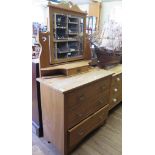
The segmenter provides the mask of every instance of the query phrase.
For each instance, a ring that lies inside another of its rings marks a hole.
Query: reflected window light
[[[112,20],[116,21],[116,22],[121,24],[122,22],[122,7],[121,6],[117,6],[115,7],[111,10],[110,17],[109,16],[110,20]]]

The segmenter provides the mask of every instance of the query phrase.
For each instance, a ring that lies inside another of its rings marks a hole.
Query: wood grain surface
[[[77,149],[72,152],[71,155],[121,155],[122,153],[122,105],[120,104],[113,109],[111,111],[105,125],[104,125],[96,130],[92,133],[87,136],[80,144],[77,148]],[[57,153],[56,151],[52,144],[50,144],[43,138],[39,138],[34,134],[32,134],[32,155],[59,155],[58,151]]]
[[[66,76],[62,76],[58,78],[53,78],[51,77],[50,79],[46,78],[40,78],[36,79],[41,83],[45,83],[43,84],[47,85],[52,88],[58,90],[63,93],[66,92],[67,92],[76,88],[80,87],[84,85],[89,84],[92,82],[94,82],[103,78],[108,77],[106,76],[110,76],[114,73],[113,72],[104,70],[103,69],[95,68],[94,69],[90,69],[88,72],[79,74],[78,75],[70,76],[66,78]]]

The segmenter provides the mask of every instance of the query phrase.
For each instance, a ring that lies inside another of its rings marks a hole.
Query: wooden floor
[[[77,148],[71,155],[121,155],[122,153],[122,105],[120,104],[114,108],[110,113],[107,121],[105,125],[96,130],[87,137],[85,139]],[[32,134],[32,155],[58,155],[58,154],[52,145],[53,144],[48,144],[44,138],[39,138],[34,134]]]

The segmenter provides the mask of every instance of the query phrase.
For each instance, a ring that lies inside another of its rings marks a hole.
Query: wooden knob
[[[81,113],[76,114],[78,117],[82,117],[84,115]]]
[[[103,120],[103,116],[99,116],[100,120]]]
[[[84,94],[83,96],[82,94],[79,98],[80,101],[83,101],[85,98]]]
[[[77,71],[78,73],[81,72],[81,68],[78,68]]]
[[[121,78],[117,77],[117,81],[120,81],[120,79]]]
[[[118,100],[115,98],[112,100],[115,102]]]
[[[117,92],[119,90],[116,88],[114,88],[114,91]]]
[[[100,99],[97,103],[97,105],[99,105],[103,103],[102,99],[101,101]]]
[[[105,86],[101,86],[100,89],[102,92],[105,88]]]
[[[79,131],[78,134],[80,136],[84,135],[84,131]]]

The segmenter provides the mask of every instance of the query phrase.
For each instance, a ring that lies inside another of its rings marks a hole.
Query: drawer
[[[105,91],[109,91],[110,87],[110,79],[111,81],[110,77],[107,77],[103,79],[97,81],[83,86],[77,89],[75,89],[71,92],[70,92],[65,95],[65,103],[66,103],[68,108],[73,108],[75,106],[79,106],[79,104],[82,104],[90,102],[92,100],[96,99],[101,96],[102,96]]]
[[[122,101],[122,74],[117,74],[119,75],[113,76],[112,83],[111,91],[110,104],[110,109],[111,109],[115,106],[121,101]]]
[[[72,129],[68,130],[69,146],[71,148],[77,144],[81,140],[89,133],[97,127],[101,125],[107,117],[108,111],[108,106],[110,105],[106,105],[106,106],[95,113],[80,123],[74,127]]]
[[[88,71],[89,70],[89,66],[84,66],[80,67],[71,69],[69,69],[67,75],[73,75],[77,74]]]
[[[122,74],[117,74],[119,75],[114,75],[112,78],[112,86],[122,87]]]
[[[91,100],[88,101],[90,102],[87,102],[80,104],[76,107],[71,109],[66,110],[68,111],[67,114],[67,125],[68,129],[73,127],[73,126],[77,124],[81,121],[88,117],[90,115],[106,105],[107,103],[108,105],[109,99],[109,91],[105,91],[107,92],[103,93],[102,97],[97,95],[95,96],[98,98]]]
[[[122,96],[118,96],[116,97],[112,97],[110,103],[110,109],[111,109],[115,106],[122,101]]]
[[[113,86],[115,87],[112,87],[111,91],[112,97],[115,97],[122,96],[122,88],[118,86]]]
[[[93,112],[95,112],[103,107],[108,104],[109,104],[109,91],[106,95],[98,99],[95,103],[94,105],[93,103]]]

